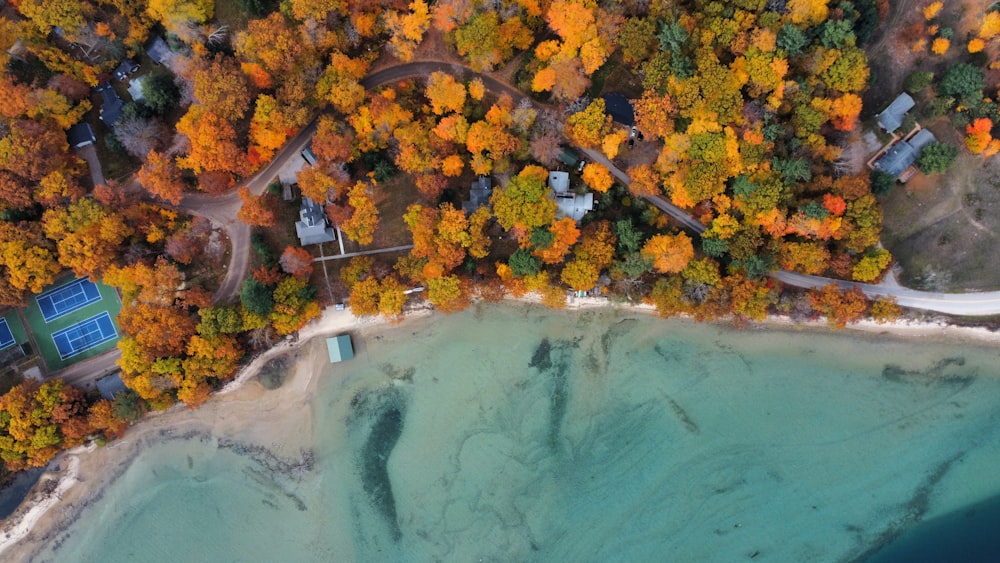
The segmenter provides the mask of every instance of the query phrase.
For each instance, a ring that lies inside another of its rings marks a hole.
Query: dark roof
[[[923,147],[936,140],[933,134],[924,128],[910,139],[898,142],[873,164],[875,168],[897,177],[913,164],[917,159]]]
[[[113,74],[116,79],[121,80],[137,71],[140,67],[139,64],[129,59],[124,59],[114,71]]]
[[[161,64],[171,55],[171,51],[168,45],[161,37],[156,36],[146,48],[147,55],[156,63]]]
[[[579,161],[579,154],[574,149],[567,147],[561,147],[558,156],[558,160],[564,164],[571,167],[576,166]]]
[[[78,148],[95,142],[96,138],[89,123],[85,122],[74,124],[67,132],[67,139],[70,146],[74,148]]]
[[[124,103],[110,84],[105,84],[97,89],[102,94],[102,105],[100,111],[100,119],[107,125],[111,127],[122,117],[123,113]]]
[[[914,107],[915,102],[909,94],[902,93],[896,97],[890,105],[877,116],[879,125],[888,132],[893,132],[901,126],[907,112]]]
[[[487,204],[492,193],[492,184],[490,176],[479,176],[476,180],[472,182],[470,192],[470,199],[462,203],[463,210],[468,214],[470,214],[480,207]]]
[[[610,93],[603,96],[606,108],[606,113],[612,116],[614,121],[631,127],[635,122],[634,113],[634,109],[631,101],[624,95],[620,93]]]
[[[117,372],[101,378],[96,381],[97,387],[102,397],[108,400],[113,400],[118,393],[126,390],[127,388],[120,376],[120,372]]]

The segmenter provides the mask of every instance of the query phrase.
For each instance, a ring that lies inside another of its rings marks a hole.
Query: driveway
[[[106,183],[100,162],[98,158],[95,145],[92,143],[81,148],[75,149],[78,155],[87,162],[93,184],[95,186]]]

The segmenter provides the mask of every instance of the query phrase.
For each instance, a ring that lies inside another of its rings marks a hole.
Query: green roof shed
[[[333,337],[327,338],[327,345],[330,362],[335,363],[353,359],[354,355],[353,347],[350,335],[344,334]]]

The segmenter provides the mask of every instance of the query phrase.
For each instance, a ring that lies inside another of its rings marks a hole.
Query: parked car
[[[587,162],[585,159],[580,159],[580,160],[577,167],[577,173],[582,173],[585,166],[586,166]]]

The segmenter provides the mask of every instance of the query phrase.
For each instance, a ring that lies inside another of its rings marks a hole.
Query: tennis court
[[[0,318],[0,350],[6,349],[8,347],[15,344],[15,339],[5,318]]]
[[[93,348],[118,336],[109,314],[106,311],[79,322],[59,331],[52,333],[52,339],[58,351],[60,359],[64,360]]]
[[[45,322],[47,323],[101,300],[101,296],[97,286],[86,278],[78,278],[66,284],[39,294],[36,298],[37,303]]]

